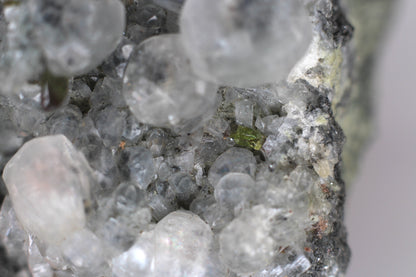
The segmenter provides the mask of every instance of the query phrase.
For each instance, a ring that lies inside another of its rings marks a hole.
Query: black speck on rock
[[[333,41],[334,47],[338,47],[343,46],[349,41],[350,41],[353,35],[354,28],[351,24],[347,19],[345,15],[343,10],[340,5],[339,0],[330,0],[329,11],[317,10],[322,23],[321,27],[323,32],[326,34],[329,39]]]

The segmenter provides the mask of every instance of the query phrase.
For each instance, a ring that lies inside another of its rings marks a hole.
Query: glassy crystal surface
[[[220,253],[226,263],[231,269],[237,273],[249,273],[259,271],[270,263],[272,259],[275,246],[273,240],[270,235],[271,227],[270,220],[273,216],[274,211],[261,206],[257,206],[245,212],[242,215],[235,219],[221,231],[219,239],[220,245]]]
[[[220,205],[227,209],[231,209],[231,210],[249,200],[249,198],[254,188],[255,183],[253,179],[250,175],[243,173],[229,173],[221,178],[215,188],[215,198]]]
[[[53,274],[53,270],[48,262],[43,258],[37,245],[34,241],[33,238],[29,237],[28,245],[27,249],[28,255],[28,265],[31,269],[31,272],[34,277],[52,277],[54,273]]]
[[[108,261],[111,252],[106,248],[105,244],[90,231],[85,229],[78,230],[80,231],[75,232],[64,241],[60,247],[65,260],[69,261],[69,264],[77,276],[93,276],[108,275],[109,266]]]
[[[34,139],[26,143],[6,165],[3,174],[3,178],[8,189],[13,206],[17,216],[22,225],[42,240],[54,243],[59,242],[76,230],[82,228],[85,224],[84,201],[88,200],[90,183],[93,182],[90,167],[85,159],[64,136],[59,135]]]
[[[191,60],[192,67],[199,76],[222,85],[228,85],[242,87],[259,85],[278,81],[286,78],[293,66],[305,53],[311,40],[311,24],[303,1],[297,0],[290,1],[280,0],[244,1],[239,0],[223,1],[196,0],[194,1],[186,1],[181,14],[181,32],[184,46]]]
[[[137,147],[125,152],[128,158],[127,166],[130,172],[130,178],[138,187],[145,190],[153,179],[155,174],[155,170],[154,165],[152,154],[148,149],[141,147]]]
[[[74,0],[57,0],[53,1],[47,0],[34,0],[29,2],[29,8],[32,14],[35,34],[35,39],[41,48],[47,63],[48,69],[54,74],[60,76],[70,76],[87,72],[97,66],[108,55],[116,48],[122,34],[125,24],[125,19],[124,8],[119,0],[106,0],[98,2],[94,1]]]
[[[213,238],[213,234],[209,226],[196,215],[189,212],[179,211],[171,213],[158,223],[154,230],[154,240],[155,246],[154,259],[154,272],[155,276],[204,276],[206,270],[205,266],[207,262],[209,252]]]
[[[188,120],[212,113],[215,109],[216,91],[216,86],[206,82],[196,77],[192,71],[186,56],[180,43],[180,37],[177,35],[164,35],[146,40],[135,49],[131,57],[124,76],[124,81],[123,91],[126,101],[133,113],[140,122],[162,127],[175,126]]]
[[[3,244],[6,249],[7,254],[12,258],[16,259],[17,263],[22,266],[26,265],[25,250],[25,244],[28,238],[27,234],[21,225],[17,218],[10,199],[7,195],[3,202],[0,213],[0,236]]]
[[[16,1],[16,5],[2,5],[1,14],[2,31],[7,31],[2,34],[1,46],[0,77],[2,85],[0,89],[1,94],[9,95],[17,92],[24,85],[26,81],[34,77],[38,74],[42,72],[43,68],[40,64],[41,58],[41,51],[37,48],[33,39],[31,39],[32,25],[26,23],[31,21],[30,11],[26,1]]]
[[[113,266],[113,276],[118,277],[128,277],[145,276],[149,276],[151,271],[153,258],[154,249],[154,245],[152,240],[153,233],[143,233],[134,245],[127,251],[116,257],[112,260]]]
[[[228,173],[233,172],[245,173],[251,175],[249,176],[254,176],[256,167],[256,161],[252,153],[248,150],[243,148],[231,148],[219,156],[215,161],[210,168],[208,175],[208,179],[213,186],[216,186],[221,178]]]

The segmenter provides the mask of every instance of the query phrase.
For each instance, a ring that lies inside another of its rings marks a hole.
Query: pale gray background
[[[377,77],[375,85],[377,90],[377,132],[374,140],[361,162],[361,173],[353,188],[349,192],[346,213],[347,225],[349,233],[349,241],[353,254],[347,277],[416,277],[416,271],[416,89],[416,0],[397,1],[397,7],[380,55],[377,70]]]

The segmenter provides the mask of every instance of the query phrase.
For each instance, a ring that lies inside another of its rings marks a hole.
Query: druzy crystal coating
[[[0,251],[5,248],[8,256],[19,276],[54,277],[214,277],[343,276],[349,256],[342,219],[345,187],[340,174],[341,152],[345,137],[335,118],[349,95],[349,79],[342,83],[339,76],[350,76],[350,28],[337,1],[273,0],[23,0],[5,2],[0,7],[0,156],[0,196],[7,190],[0,213]]]

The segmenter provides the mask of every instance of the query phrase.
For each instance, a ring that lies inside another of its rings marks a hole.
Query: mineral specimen
[[[337,0],[122,0],[20,0],[0,2],[0,173],[0,191],[4,198],[0,214],[0,276],[69,277],[183,277],[344,276],[350,255],[343,220],[345,188],[341,173],[350,178],[358,146],[348,141],[352,137],[364,142],[364,136],[348,123],[359,114],[356,109],[347,109],[359,100],[360,82],[355,79],[368,69],[362,64],[373,49],[360,52],[367,32],[374,32],[356,23],[360,41],[355,41],[354,30]],[[350,17],[356,20],[358,1],[349,0]],[[374,0],[365,5],[367,9],[387,3],[387,0]],[[348,148],[355,153],[342,152],[346,134]],[[360,53],[360,62],[354,58]]]

